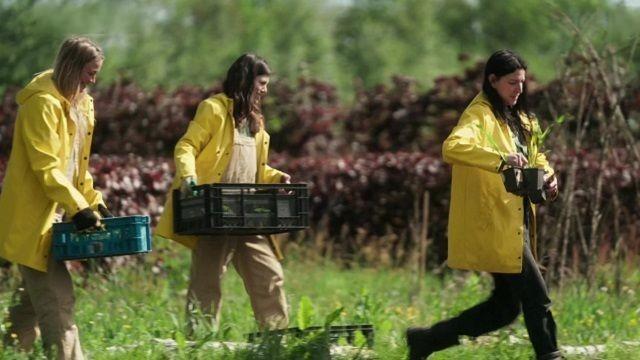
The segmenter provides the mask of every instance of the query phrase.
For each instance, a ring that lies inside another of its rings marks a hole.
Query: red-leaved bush
[[[369,241],[385,240],[382,246],[394,256],[402,257],[411,240],[410,223],[416,216],[424,191],[430,191],[429,237],[433,240],[431,256],[444,259],[450,183],[450,167],[441,161],[441,145],[467,105],[480,89],[482,78],[482,64],[477,64],[462,75],[437,78],[431,90],[420,94],[413,79],[398,76],[393,78],[391,84],[367,90],[358,89],[353,103],[347,106],[339,101],[334,86],[304,77],[292,84],[275,82],[263,106],[271,139],[271,165],[292,174],[294,182],[307,182],[311,190],[312,234],[325,233],[334,253],[354,254]],[[175,144],[184,132],[200,101],[220,90],[219,84],[207,89],[185,86],[169,92],[161,88],[145,91],[129,81],[121,80],[106,87],[93,90],[97,119],[91,164],[96,187],[102,190],[109,207],[118,215],[149,214],[156,221],[161,212],[174,170],[172,155]],[[592,180],[603,171],[607,185],[602,190],[605,200],[615,191],[619,194],[625,211],[637,220],[638,204],[635,200],[640,175],[631,164],[635,160],[624,147],[615,147],[616,156],[602,166],[600,159],[601,153],[593,139],[579,150],[552,151],[550,159],[557,172],[561,188],[572,160],[577,159],[577,202],[587,207],[592,195]],[[542,88],[533,81],[529,83],[531,101],[544,126],[553,120],[549,104],[560,114],[574,112],[577,94],[561,94],[556,82]],[[5,92],[0,105],[0,180],[4,174],[17,107],[13,101],[17,88]],[[640,90],[634,90],[621,103],[625,115],[640,111]],[[539,211],[541,224],[554,219],[545,219],[548,210],[543,205]],[[570,121],[565,131],[575,131]]]

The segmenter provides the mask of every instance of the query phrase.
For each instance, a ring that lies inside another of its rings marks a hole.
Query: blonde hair
[[[60,47],[54,63],[53,81],[60,93],[66,98],[71,101],[78,95],[80,84],[81,73],[85,65],[97,59],[104,60],[103,50],[94,42],[88,38],[79,36],[69,38],[64,41]]]

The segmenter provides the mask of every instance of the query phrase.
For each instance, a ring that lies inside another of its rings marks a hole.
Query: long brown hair
[[[259,99],[252,99],[255,78],[262,75],[270,75],[271,73],[268,65],[264,59],[252,54],[248,53],[240,56],[229,68],[223,84],[223,90],[226,95],[233,100],[233,115],[236,128],[242,119],[246,119],[249,123],[249,128],[253,136],[264,126],[264,120]]]
[[[69,38],[62,43],[55,60],[52,79],[58,90],[64,97],[72,102],[79,92],[81,73],[86,64],[97,59],[103,60],[104,56],[101,48],[89,38],[77,36]]]

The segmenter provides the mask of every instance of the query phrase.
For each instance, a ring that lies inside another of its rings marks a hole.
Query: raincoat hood
[[[220,101],[224,107],[225,108],[226,108],[228,113],[232,114],[233,110],[233,99],[229,98],[225,93],[218,93],[210,97],[213,99]]]
[[[54,83],[52,77],[54,71],[50,69],[36,75],[29,84],[28,84],[16,94],[16,101],[19,105],[23,105],[30,97],[39,93],[45,93],[51,95],[60,101],[68,103],[68,100],[59,92]]]

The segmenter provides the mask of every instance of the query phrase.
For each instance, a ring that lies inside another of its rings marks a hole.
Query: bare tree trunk
[[[587,264],[587,273],[588,285],[590,288],[595,285],[596,265],[598,256],[599,232],[599,225],[602,218],[601,203],[603,181],[604,179],[604,169],[606,165],[607,155],[608,149],[604,149],[600,163],[599,169],[601,170],[596,181],[595,197],[592,202],[591,211],[591,220],[590,239],[589,256]]]
[[[410,223],[410,228],[412,243],[410,251],[411,253],[411,260],[409,263],[415,267],[416,274],[415,281],[415,285],[413,289],[410,293],[410,300],[414,300],[421,293],[422,285],[426,271],[426,257],[428,242],[429,208],[430,204],[430,193],[425,191],[422,197],[418,196],[414,199],[414,212],[412,221]],[[422,201],[422,208],[419,206]]]
[[[562,191],[562,204],[556,227],[549,251],[550,255],[549,271],[547,274],[547,281],[550,282],[554,278],[562,279],[563,265],[558,268],[559,254],[560,244],[564,250],[568,246],[569,232],[571,225],[571,219],[574,208],[575,185],[578,162],[578,158],[574,157],[569,168],[565,184]],[[583,138],[586,132],[586,126],[581,119],[585,118],[585,113],[590,113],[587,109],[589,96],[586,84],[588,76],[586,73],[583,77],[583,84],[580,95],[580,100],[576,117],[577,128],[573,146],[574,150],[580,149]]]
[[[613,225],[614,247],[612,257],[613,262],[614,260],[614,286],[616,294],[621,294],[622,282],[622,268],[621,249],[624,240],[620,228],[620,220],[621,210],[619,197],[613,186],[612,187],[613,220],[614,220]]]
[[[426,262],[428,242],[428,233],[429,217],[430,195],[429,191],[425,191],[423,195],[422,219],[421,224],[420,238],[420,242],[419,271],[419,279],[423,278],[426,271]]]
[[[623,251],[626,228],[621,225],[626,221],[623,215],[628,205],[622,204],[618,192],[608,175],[613,168],[611,164],[629,164],[632,168],[632,177],[636,200],[640,205],[640,180],[637,175],[640,171],[640,146],[622,107],[628,85],[627,67],[619,65],[621,59],[616,52],[608,49],[601,55],[565,13],[557,12],[557,16],[575,36],[577,42],[574,51],[566,57],[566,68],[555,85],[563,96],[556,97],[545,94],[550,114],[556,116],[564,109],[573,109],[568,113],[573,114],[573,141],[566,139],[563,154],[569,154],[573,156],[565,168],[565,183],[561,185],[562,202],[555,206],[557,214],[554,231],[542,232],[552,237],[547,243],[550,256],[547,280],[558,280],[561,287],[566,277],[565,269],[579,269],[586,274],[590,287],[595,284],[598,256],[604,239],[612,245],[614,258],[616,262],[616,278],[618,288],[622,281],[620,257]],[[592,176],[578,178],[579,169],[595,170]],[[596,154],[597,167],[584,168],[581,161],[592,161]],[[637,213],[630,209],[628,223],[637,223]],[[581,256],[573,255],[573,260],[569,259],[570,252],[576,248],[580,249]],[[619,149],[624,149],[629,159],[623,160],[618,155]],[[583,267],[575,264],[580,257],[585,260]]]

